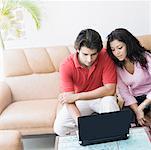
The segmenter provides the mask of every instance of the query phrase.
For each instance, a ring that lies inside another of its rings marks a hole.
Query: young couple
[[[60,65],[60,83],[62,92],[59,96],[59,100],[63,105],[62,109],[58,113],[54,125],[54,129],[55,133],[61,136],[71,134],[76,131],[77,125],[77,119],[79,116],[90,115],[94,112],[100,113],[116,111],[120,110],[115,97],[116,85],[120,94],[125,101],[124,108],[129,108],[133,113],[136,118],[136,120],[141,126],[145,125],[146,121],[145,117],[146,110],[150,112],[151,96],[151,54],[145,48],[141,46],[139,42],[127,29],[120,28],[113,31],[108,35],[107,40],[107,50],[103,48],[101,36],[94,30],[90,29],[82,30],[77,37],[74,46],[76,50],[76,54],[72,54]]]

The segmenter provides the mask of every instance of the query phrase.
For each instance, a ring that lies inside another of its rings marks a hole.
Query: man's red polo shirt
[[[112,61],[108,55],[106,51],[106,49],[102,49],[98,56],[98,57],[95,62],[89,69],[82,66],[80,64],[77,57],[78,55],[78,53],[72,54],[64,60],[60,67],[60,83],[61,91],[64,92],[69,92],[73,91],[76,93],[84,92],[93,90],[102,86],[105,84],[110,83],[116,83],[116,71],[114,63]]]

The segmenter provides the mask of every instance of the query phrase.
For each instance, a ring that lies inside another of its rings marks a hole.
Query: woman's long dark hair
[[[137,38],[132,35],[129,31],[123,28],[119,28],[117,29],[116,29],[110,33],[107,37],[107,51],[109,55],[115,63],[118,66],[122,68],[125,63],[125,61],[120,61],[113,55],[112,50],[110,46],[110,43],[115,40],[117,40],[126,44],[127,54],[127,58],[132,62],[139,62],[142,67],[147,69],[148,68],[147,63],[146,57],[145,56],[145,52],[148,51],[149,53],[149,50],[147,50],[143,47],[141,45],[137,39]]]

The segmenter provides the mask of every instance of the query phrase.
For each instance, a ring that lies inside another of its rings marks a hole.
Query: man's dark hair
[[[110,43],[115,40],[117,40],[126,44],[127,56],[131,62],[139,62],[142,67],[147,69],[147,61],[145,56],[145,52],[147,51],[150,52],[142,46],[139,42],[137,38],[134,36],[127,30],[123,28],[118,28],[116,29],[110,33],[107,37],[107,51],[110,56],[117,66],[121,67],[122,69],[125,62],[126,61],[120,61],[113,55],[112,50],[110,46]]]
[[[101,37],[99,33],[92,29],[84,29],[86,30],[82,30],[77,37],[75,42],[74,47],[76,50],[80,50],[82,46],[83,47],[86,47],[90,49],[96,49],[98,53],[99,52],[99,50],[100,52],[103,47],[102,41]]]

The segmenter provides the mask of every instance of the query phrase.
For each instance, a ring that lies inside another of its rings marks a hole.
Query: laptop
[[[100,143],[109,142],[117,140],[122,140],[127,139],[129,135],[129,131],[131,119],[130,115],[131,112],[126,109],[124,110],[114,112],[98,114],[94,115],[86,116],[82,116],[78,118],[78,128],[79,144],[84,146],[87,145]]]

